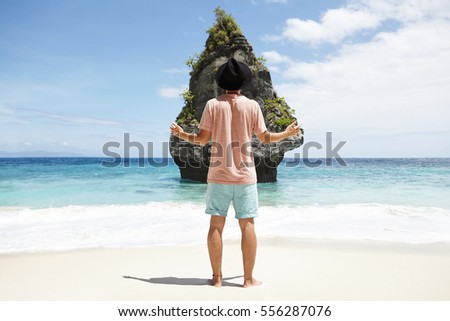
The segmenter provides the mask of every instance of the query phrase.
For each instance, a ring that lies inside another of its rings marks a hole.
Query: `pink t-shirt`
[[[251,100],[244,96],[235,94],[224,94],[207,102],[200,123],[200,128],[211,132],[211,157],[207,181],[209,183],[232,184],[252,184],[257,182],[256,172],[251,145],[252,137],[252,133],[261,134],[267,130],[259,104],[255,101]]]

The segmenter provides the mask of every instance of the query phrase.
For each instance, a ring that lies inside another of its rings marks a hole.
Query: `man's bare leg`
[[[242,234],[241,243],[241,247],[243,256],[244,274],[244,282],[243,287],[247,288],[248,287],[256,286],[262,283],[253,278],[253,270],[255,262],[256,256],[257,241],[254,226],[254,221],[252,217],[247,219],[239,219],[239,223]]]
[[[211,215],[210,226],[207,242],[210,260],[213,273],[212,285],[220,288],[222,281],[222,273],[221,269],[222,263],[222,249],[223,251],[222,234],[226,219],[225,217]]]

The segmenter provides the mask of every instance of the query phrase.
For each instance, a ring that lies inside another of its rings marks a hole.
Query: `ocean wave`
[[[134,247],[205,243],[209,221],[208,216],[204,214],[204,205],[199,203],[183,202],[151,202],[146,204],[134,205],[72,206],[38,209],[26,208],[0,207],[0,252],[63,250],[85,248],[108,247]],[[450,242],[450,210],[437,207],[421,207],[362,203],[352,204],[297,206],[261,206],[256,224],[258,236],[265,237],[297,238],[337,240],[369,240],[418,244],[423,243]],[[238,224],[234,218],[234,211],[230,207],[229,214],[230,218],[224,232],[224,239],[239,239],[240,235]]]

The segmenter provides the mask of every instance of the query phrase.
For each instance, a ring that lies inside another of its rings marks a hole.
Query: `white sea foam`
[[[197,244],[205,242],[209,219],[204,213],[204,206],[199,203],[154,202],[143,205],[74,206],[41,209],[7,208],[0,208],[0,252],[60,250],[101,247],[132,247],[183,244]],[[257,232],[260,237],[274,237],[343,240],[369,240],[412,243],[450,242],[450,210],[431,207],[415,207],[380,204],[343,204],[330,206],[291,206],[279,207],[261,206],[257,224]],[[232,219],[227,222],[224,234],[225,239],[238,239],[240,236],[237,221]],[[229,215],[234,217],[234,212],[230,207]]]

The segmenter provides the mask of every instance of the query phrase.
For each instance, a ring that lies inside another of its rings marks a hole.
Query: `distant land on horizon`
[[[17,152],[12,152],[0,151],[0,158],[4,158],[35,157],[88,157],[88,156],[81,154],[76,153],[60,152],[37,151]]]

